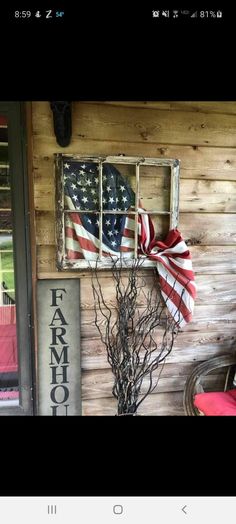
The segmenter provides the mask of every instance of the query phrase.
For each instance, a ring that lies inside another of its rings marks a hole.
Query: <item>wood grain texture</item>
[[[73,134],[74,140],[81,137],[90,140],[104,140],[121,141],[125,137],[126,142],[136,142],[143,143],[148,142],[166,144],[179,144],[236,147],[236,122],[235,115],[227,114],[189,112],[183,111],[167,111],[155,109],[150,110],[145,108],[119,107],[110,106],[103,104],[90,104],[76,103],[73,109]],[[51,114],[47,102],[39,102],[37,108],[37,118],[33,118],[34,131],[35,135],[43,134],[47,136],[52,136],[53,131]]]
[[[202,330],[201,328],[190,331],[182,331],[177,337],[174,344],[173,350],[167,358],[165,363],[171,363],[175,364],[182,363],[195,363],[206,360],[214,356],[233,352],[236,344],[236,331],[232,331],[232,326],[229,326],[224,329],[221,325],[217,325],[210,329]],[[107,360],[106,351],[104,346],[100,339],[97,332],[95,337],[90,336],[88,331],[84,333],[87,337],[81,339],[82,363],[82,370],[105,369],[110,367]]]
[[[139,156],[141,152],[144,157],[171,158],[175,158],[180,159],[180,179],[186,178],[199,179],[224,180],[223,181],[231,180],[235,181],[236,177],[236,149],[230,148],[218,148],[190,146],[163,145],[157,144],[143,144],[140,151],[140,144],[133,144],[125,142],[92,142],[81,139],[74,142],[74,144],[65,149],[65,153],[97,154],[102,155],[111,154],[115,155],[124,154],[127,156]],[[41,182],[54,189],[54,165],[53,154],[62,152],[61,148],[55,144],[53,137],[34,137],[34,169],[35,185]],[[46,156],[43,151],[48,151]]]
[[[217,246],[217,250],[214,246],[201,246],[197,245],[195,246],[190,246],[191,253],[195,275],[200,274],[205,274],[209,275],[214,274],[236,274],[236,246]],[[55,262],[56,252],[56,245],[42,245],[37,245],[37,258],[38,278],[50,278],[51,273],[56,272],[56,266]],[[52,276],[55,278],[90,278],[90,272],[81,270],[74,272],[69,271],[65,272],[57,273]],[[107,277],[107,271],[100,274]]]
[[[34,136],[34,156],[33,158],[35,183],[42,178],[53,186],[53,157],[54,153],[83,154],[105,155],[109,154],[114,155],[139,156],[163,158],[175,158],[180,159],[180,178],[223,180],[236,180],[236,148],[212,147],[201,147],[194,144],[190,146],[185,145],[144,143],[140,149],[140,144],[126,142],[124,137],[120,142],[106,141],[101,142],[93,141],[88,141],[82,138],[72,139],[70,146],[62,150],[57,144],[53,136]]]
[[[220,304],[229,302],[232,304],[236,304],[236,274],[231,275],[225,275],[223,279],[221,275],[196,275],[196,285],[198,295],[195,304]],[[107,276],[105,277],[100,277],[99,280],[103,292],[105,303],[111,308],[116,308],[115,283],[111,276]],[[81,308],[94,310],[94,299],[92,289],[92,282],[91,278],[81,278]],[[145,307],[146,301],[146,294],[151,291],[154,283],[153,277],[147,270],[138,281],[140,285],[144,286],[143,290],[137,300],[137,306]],[[123,282],[124,286],[127,286],[127,278],[123,277]],[[158,285],[158,278],[157,280],[157,287]]]
[[[180,391],[183,391],[185,386],[186,381],[190,373],[192,372],[196,365],[188,364],[166,364],[162,370],[157,370],[153,377],[153,384],[158,381],[157,387],[151,394],[157,394]],[[102,370],[85,371],[82,375],[82,400],[104,398],[112,398],[112,389],[114,382],[114,378],[111,369],[106,369]],[[208,390],[219,390],[223,389],[225,377],[225,373],[218,372],[217,374],[209,375],[205,381],[205,385]],[[149,379],[144,379],[141,390],[141,395],[144,395],[147,390],[149,385]]]
[[[55,216],[54,212],[48,211],[36,211],[36,241],[37,245],[56,245],[55,224]]]
[[[229,303],[233,306],[236,302],[236,274],[230,274],[223,277],[220,275],[196,275],[197,298],[195,302],[196,306],[208,304],[212,306],[217,305],[222,306]],[[93,296],[91,274],[88,274],[87,278],[80,277],[81,289],[81,309],[87,311],[94,311],[94,298]],[[115,309],[117,304],[115,294],[115,287],[113,279],[108,272],[108,276],[103,272],[99,279],[100,284],[103,291],[104,299],[109,308]],[[143,290],[137,300],[137,306],[144,309],[146,302],[146,295],[148,291],[151,291],[154,281],[148,270],[142,272],[142,275],[139,280],[139,284],[142,285],[146,284]],[[71,273],[61,272],[54,276],[60,278],[78,278],[78,272]],[[122,279],[124,286],[127,285],[127,278],[123,275]],[[44,278],[49,278],[51,276],[49,271],[49,274],[43,274]],[[153,299],[156,300],[155,294]],[[158,279],[156,284],[158,287]]]
[[[236,181],[221,181],[203,180],[183,179],[180,184],[180,212],[198,212],[202,213],[206,212],[219,213],[236,213]]]
[[[110,276],[98,278],[103,292],[105,303],[111,308],[115,308],[117,305],[115,293],[115,286],[113,278]],[[80,289],[81,295],[81,308],[94,310],[94,298],[92,288],[92,282],[91,278],[81,279],[81,285]],[[146,294],[151,291],[154,281],[152,276],[144,273],[144,277],[140,277],[138,280],[140,286],[144,286],[142,291],[137,299],[137,306],[145,307],[147,301]],[[126,287],[128,282],[128,278],[122,277],[123,286]]]
[[[51,273],[56,271],[56,246],[54,245],[38,245],[37,248],[37,272],[38,278],[41,273],[49,272]]]
[[[211,101],[192,101],[194,102],[186,101],[116,101],[94,102],[88,102],[91,103],[98,103],[111,105],[121,107],[119,106],[130,107],[140,107],[152,109],[172,110],[177,111],[189,111],[204,112],[224,114],[236,114],[236,101],[225,101],[221,102]]]
[[[150,395],[140,407],[139,413],[145,416],[184,416],[183,403],[183,396],[182,392],[176,392],[172,393],[163,393]],[[82,404],[82,415],[87,416],[112,416],[116,415],[116,400],[112,398],[100,398],[93,400],[84,400]]]
[[[224,275],[222,278],[222,275],[197,275],[196,280],[197,291],[198,295],[196,300],[196,304],[218,304],[227,303],[236,304],[236,274],[231,274],[229,275]]]
[[[228,245],[236,244],[236,214],[227,214],[221,213],[217,214],[211,213],[207,214],[207,216],[203,213],[180,213],[179,228],[185,240],[189,246],[194,245],[213,245],[217,246]]]
[[[55,209],[55,193],[54,188],[47,184],[35,184],[34,189],[34,195],[35,209],[36,211],[40,210],[47,211],[54,211]]]
[[[190,251],[191,253],[193,266],[195,274],[209,274],[207,275],[215,274],[219,274],[223,275],[228,274],[236,274],[236,246],[232,245],[226,246],[227,245],[221,246],[217,245],[217,249],[215,246],[201,246],[197,245],[195,246],[190,246]]]
[[[236,304],[232,304],[229,302],[225,304],[203,305],[196,305],[194,310],[193,321],[184,327],[185,332],[190,331],[199,330],[204,331],[208,329],[215,330],[216,326],[217,325],[221,326],[221,330],[227,329],[229,327],[232,331],[232,335],[236,327]],[[85,338],[97,336],[97,329],[94,323],[94,311],[89,309],[85,309],[81,311],[81,336]],[[104,325],[104,320],[99,317],[99,323],[102,328]],[[140,307],[140,312],[143,310]]]

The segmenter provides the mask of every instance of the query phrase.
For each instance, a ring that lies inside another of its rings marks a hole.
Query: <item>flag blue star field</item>
[[[69,259],[83,259],[96,260],[99,252],[99,183],[98,164],[93,162],[63,161],[65,205],[67,209],[77,211],[73,213],[67,213],[65,218],[66,234],[66,254]],[[135,195],[126,178],[111,164],[105,163],[103,167],[102,184],[103,210],[108,212],[103,214],[102,235],[102,256],[117,255],[122,252],[124,257],[134,257],[134,233],[135,221],[133,215],[129,215],[128,211],[135,205]],[[127,215],[111,214],[110,211],[127,211]]]

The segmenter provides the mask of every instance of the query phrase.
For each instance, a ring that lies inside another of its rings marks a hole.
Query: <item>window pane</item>
[[[8,152],[7,143],[5,143],[0,140],[0,162],[1,166],[5,166],[7,164],[8,160]],[[1,129],[0,127],[0,133],[1,131],[2,127]]]
[[[10,185],[10,175],[8,163],[7,127],[3,125],[0,128],[0,232],[0,407],[19,405],[18,376],[17,330],[16,321],[15,289],[13,255],[12,228],[11,198]]]
[[[99,210],[99,169],[98,164],[91,162],[83,162],[64,160],[63,166],[65,201],[65,209],[71,209],[96,211]]]
[[[2,166],[0,162],[0,187],[5,189],[6,188],[10,188],[10,182],[9,169],[7,166],[5,167]]]
[[[7,209],[9,210],[11,207],[11,194],[9,189],[0,185],[0,206],[0,210]],[[0,179],[0,184],[1,184],[2,179],[1,181],[1,176]]]
[[[171,175],[171,171],[169,167],[164,167],[140,165],[140,199],[141,207],[146,210],[149,211],[163,212],[164,211],[168,212],[170,209],[170,195]]]
[[[68,260],[84,259],[89,260],[95,260],[99,257],[100,236],[99,234],[101,215],[90,213],[65,213],[65,236],[66,258]],[[134,258],[134,237],[135,221],[133,215],[107,214],[102,214],[102,257],[106,258],[110,256],[121,256],[127,258]]]
[[[146,214],[139,215],[139,247],[143,246],[144,252],[148,251],[149,245],[152,240],[164,240],[169,232],[169,215],[150,215]],[[139,253],[142,254],[142,252],[140,249]]]
[[[96,260],[99,253],[99,215],[91,213],[81,213],[76,212],[72,213],[65,213],[65,238],[66,256],[67,260],[85,259],[88,260]]]
[[[117,213],[113,214],[108,214],[104,213],[103,216],[103,235],[102,239],[103,245],[103,256],[105,257],[110,255],[115,256],[126,258],[134,258],[135,234],[135,216],[130,214],[125,215]]]
[[[135,207],[135,203],[136,178],[135,173],[135,166],[133,165],[114,164],[104,163],[103,166],[103,210],[126,211]]]
[[[15,301],[15,289],[14,274],[13,253],[13,249],[12,236],[8,235],[0,234],[0,279],[2,294],[1,292],[2,298],[2,303],[7,304],[11,302],[11,300]]]
[[[0,233],[7,231],[8,233],[12,231],[12,214],[10,211],[0,210]]]

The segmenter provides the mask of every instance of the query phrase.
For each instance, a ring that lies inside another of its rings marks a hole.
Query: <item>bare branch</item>
[[[114,384],[111,392],[117,400],[117,414],[135,413],[140,405],[146,398],[157,387],[160,376],[167,357],[173,348],[174,341],[179,331],[178,324],[181,319],[180,309],[184,292],[181,294],[177,310],[177,318],[173,319],[167,308],[167,302],[175,291],[176,280],[165,301],[161,294],[159,280],[156,273],[150,290],[143,275],[140,275],[140,269],[143,263],[142,259],[135,259],[131,267],[127,267],[125,258],[112,258],[112,273],[115,291],[116,307],[111,309],[104,300],[104,291],[99,280],[99,271],[97,262],[94,268],[90,266],[92,273],[92,286],[95,308],[95,323],[107,353],[107,358],[114,376]],[[160,365],[161,371],[154,380],[154,374]],[[145,302],[145,307],[138,307],[141,303]],[[121,273],[125,269],[125,276]]]

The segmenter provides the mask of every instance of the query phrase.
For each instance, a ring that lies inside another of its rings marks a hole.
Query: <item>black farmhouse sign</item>
[[[55,279],[38,281],[37,298],[38,342],[38,415],[59,416],[81,415],[81,393],[80,348],[80,298],[79,279]]]

